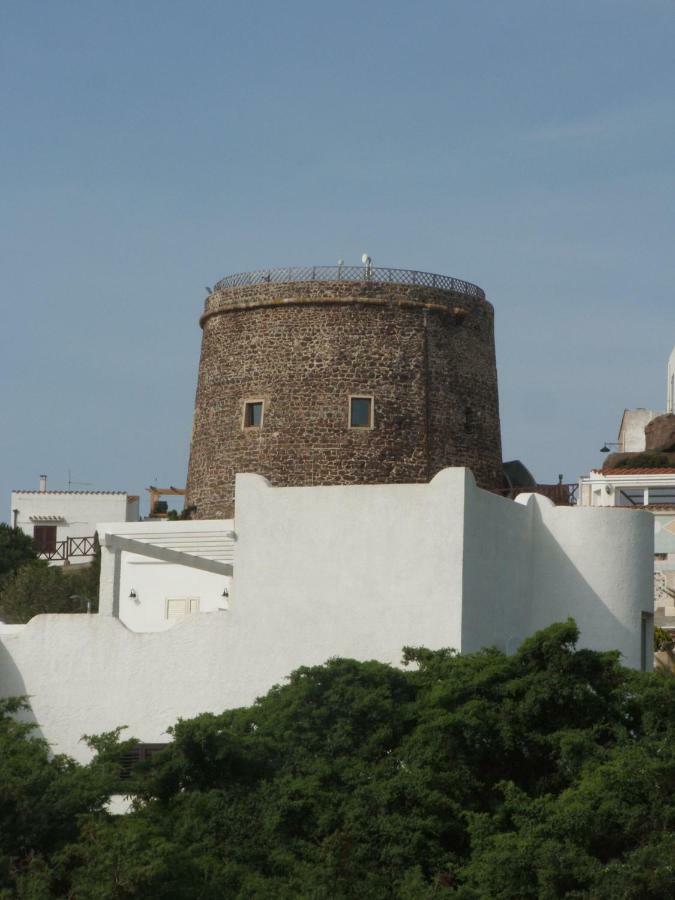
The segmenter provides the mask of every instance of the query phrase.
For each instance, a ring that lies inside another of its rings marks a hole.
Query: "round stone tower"
[[[479,287],[455,278],[413,271],[375,268],[366,267],[322,267],[272,270],[231,276],[220,281],[208,297],[200,322],[203,335],[185,505],[194,506],[197,518],[231,517],[234,512],[235,473],[261,473],[275,486],[426,482],[447,465],[471,467],[479,485],[488,488],[501,486],[501,448],[492,307]]]

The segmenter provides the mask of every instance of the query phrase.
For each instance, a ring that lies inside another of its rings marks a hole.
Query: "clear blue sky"
[[[665,362],[675,339],[675,4],[670,0],[548,0],[324,3],[139,0],[0,1],[0,249],[1,295],[0,518],[8,518],[10,488],[36,487],[39,473],[49,473],[51,488],[63,488],[68,476],[99,488],[141,492],[149,483],[184,484],[201,335],[197,321],[206,286],[230,272],[277,265],[355,263],[366,250],[377,264],[454,274],[482,285],[495,307],[504,455],[522,458],[540,480],[571,479],[599,463],[601,442],[614,439],[624,406],[665,406]]]

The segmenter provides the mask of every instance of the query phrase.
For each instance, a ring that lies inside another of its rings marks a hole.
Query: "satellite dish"
[[[368,254],[366,253],[365,252],[362,256],[362,263],[367,264],[369,261],[370,263],[370,258]]]

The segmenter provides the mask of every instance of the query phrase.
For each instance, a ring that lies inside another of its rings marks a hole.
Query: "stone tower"
[[[501,486],[501,446],[492,307],[479,287],[451,277],[413,271],[375,268],[365,267],[322,267],[272,270],[231,276],[220,281],[208,297],[200,322],[203,334],[185,505],[195,506],[197,518],[231,517],[234,512],[234,480],[237,472],[261,473],[277,486],[407,482],[427,482],[444,466],[470,466],[480,487]]]

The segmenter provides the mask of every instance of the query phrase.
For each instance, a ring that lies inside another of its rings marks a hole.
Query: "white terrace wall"
[[[236,541],[233,606],[244,610],[257,625],[260,653],[278,659],[280,676],[302,663],[319,663],[336,654],[399,664],[403,645],[461,648],[463,531],[465,469],[445,469],[428,484],[381,485],[272,488],[260,475],[238,475],[236,479]]]
[[[31,694],[32,714],[56,750],[87,758],[80,736],[127,724],[131,734],[147,742],[159,741],[175,719],[250,703],[300,665],[318,663],[337,655],[399,663],[403,645],[450,646],[467,651],[491,643],[510,651],[535,629],[574,614],[581,629],[581,644],[600,649],[620,648],[628,665],[639,667],[641,614],[652,612],[651,567],[653,524],[648,513],[618,510],[553,508],[544,498],[530,498],[526,506],[482,492],[465,469],[441,471],[429,485],[397,485],[273,488],[259,475],[237,477],[233,590],[228,611],[189,615],[165,632],[133,633],[113,616],[38,616],[18,633],[0,635],[0,694]]]

